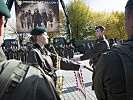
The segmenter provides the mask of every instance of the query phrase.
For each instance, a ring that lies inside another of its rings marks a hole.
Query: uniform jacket
[[[56,55],[57,55],[57,53],[53,45],[49,44],[48,44],[44,46],[46,47],[45,48],[50,52]],[[51,58],[53,62],[53,65],[56,69],[57,67],[57,57],[53,55],[50,55]]]
[[[43,55],[48,59],[45,59],[46,66],[44,66],[49,68],[49,66],[55,67],[52,65],[56,65],[57,64],[53,64],[53,62],[50,56],[52,54],[45,48],[41,49],[41,48],[36,42],[33,46],[33,47],[34,48],[30,51],[28,58],[28,61],[27,62],[32,65],[38,65],[42,66],[42,62],[41,61],[40,62],[37,54],[33,49],[35,49],[39,49],[40,50],[42,55]],[[64,58],[62,58],[60,64],[61,69],[64,70],[79,70],[79,65],[72,64],[70,61]],[[48,69],[49,71],[51,70],[49,69]]]
[[[97,63],[98,60],[102,52],[103,53],[105,52],[110,48],[109,45],[108,41],[103,37],[101,37],[95,41],[94,46],[93,48],[88,51],[87,50],[87,54],[86,52],[83,56],[80,57],[81,60],[86,60],[92,58],[93,59],[93,63]]]
[[[26,65],[27,64],[22,64],[22,62],[14,59],[12,61],[8,60],[6,60],[6,57],[3,52],[1,48],[0,50],[0,85],[1,83],[0,88],[3,91],[0,91],[0,100],[61,100],[59,96],[52,85],[51,84],[48,80],[45,74],[41,73],[42,72],[38,69],[34,67]],[[12,76],[14,77],[9,77]],[[19,75],[19,79],[18,77]]]
[[[126,42],[122,44],[117,46],[110,51],[109,51],[106,53],[102,54],[95,68],[96,68],[95,71],[94,84],[94,88],[96,95],[98,99],[99,100],[132,100],[133,98],[133,86],[130,84],[133,84],[133,67],[132,69],[133,62],[132,64],[133,58],[133,52],[132,54],[133,46],[133,40],[131,41],[130,40]],[[131,98],[129,99],[127,99],[127,94],[126,90],[130,90],[131,96]],[[124,60],[121,59],[119,55],[120,53],[124,58],[126,57],[128,58]],[[124,64],[127,65],[124,68]],[[116,48],[118,48],[117,50],[116,52]],[[129,43],[128,43],[129,41],[131,42]],[[124,49],[123,47],[124,45]]]

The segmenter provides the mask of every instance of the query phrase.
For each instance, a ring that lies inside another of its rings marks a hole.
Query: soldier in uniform
[[[33,18],[34,28],[37,27],[41,27],[42,19],[41,15],[39,11],[40,10],[36,8],[34,11]]]
[[[21,60],[21,61],[26,63],[26,52],[24,48],[24,46],[20,46],[19,51],[18,49],[19,56],[19,60]]]
[[[105,27],[103,26],[97,26],[95,29],[95,33],[97,37],[97,39],[94,44],[94,47],[88,51],[86,51],[88,52],[79,57],[73,58],[73,60],[80,61],[80,60],[84,60],[91,59],[93,64],[93,71],[92,80],[93,80],[95,73],[95,66],[98,61],[101,54],[102,53],[103,53],[109,50],[110,49],[108,41],[106,40],[104,35],[105,33]],[[92,83],[92,90],[94,90],[94,86]]]
[[[48,14],[48,18],[49,24],[52,29],[53,26],[53,15],[51,9]]]
[[[53,66],[55,65],[51,58],[51,55],[53,55],[53,53],[49,52],[45,47],[44,45],[48,44],[48,38],[49,38],[47,34],[46,29],[43,27],[38,27],[34,28],[31,32],[32,37],[33,47],[29,53],[28,59],[27,61],[30,65],[35,66],[41,66],[39,67],[43,68],[44,72],[46,72],[50,80],[53,80],[53,84],[57,83],[56,82],[56,77],[55,72],[57,69]],[[66,70],[79,70],[80,65],[79,67],[79,65],[68,60],[64,58],[59,58],[61,57],[57,58],[60,59],[60,65],[59,65],[61,69]],[[56,55],[54,54],[55,57],[59,55]]]
[[[115,46],[117,45],[114,39],[115,38],[112,38],[107,41],[109,41],[110,49],[111,49]]]
[[[133,52],[132,54],[133,50],[133,0],[128,0],[126,5],[125,8],[125,25],[127,32],[128,40],[123,43],[116,46],[106,53],[102,54],[96,66],[95,72],[94,83],[94,88],[96,95],[96,96],[98,99],[99,100],[133,100]]]
[[[9,58],[10,59],[14,59],[14,53],[15,55],[14,50],[12,45],[8,50]]]
[[[42,20],[45,27],[46,29],[47,27],[47,22],[48,18],[47,13],[45,8],[42,13]]]
[[[26,28],[26,14],[24,10],[23,10],[21,15],[20,18],[21,27],[24,28]]]
[[[39,68],[31,66],[24,64],[20,61],[16,60],[7,60],[5,55],[3,52],[2,48],[0,48],[0,100],[60,100],[60,98],[55,89],[52,85],[50,81],[47,77],[45,73],[46,72],[43,72],[41,68]],[[0,45],[2,45],[4,33],[5,16],[7,18],[11,17],[10,16],[10,14],[8,8],[4,2],[3,0],[0,0]]]
[[[33,28],[33,24],[32,26],[33,22],[32,19],[33,21],[33,17],[30,9],[29,9],[26,15],[27,23],[27,29],[32,28]]]
[[[10,14],[7,7],[2,0],[0,0],[0,45],[2,45],[3,38],[4,34],[4,27],[5,21],[5,17],[9,18],[10,16]],[[0,56],[0,62],[4,61],[5,59],[6,61],[6,57],[1,47],[0,50],[0,54],[1,58]],[[0,69],[0,74],[1,72],[1,67]]]
[[[73,43],[69,44],[68,50],[69,54],[68,52],[69,56],[69,59],[74,57],[74,51],[75,47],[71,44]]]

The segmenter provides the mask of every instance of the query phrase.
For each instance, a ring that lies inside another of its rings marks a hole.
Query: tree
[[[92,11],[91,14],[91,16],[93,16],[91,19],[91,26],[93,29],[94,31],[95,26],[100,25],[105,26],[106,30],[106,34],[105,35],[107,39],[110,38],[119,38],[123,39],[127,38],[125,34],[126,33],[125,30],[124,14],[123,12],[113,11],[110,13],[108,13],[104,11],[100,12]],[[92,39],[95,39],[96,38],[94,34],[92,34]],[[92,32],[94,32],[93,30]]]
[[[126,34],[125,28],[124,13],[122,12],[115,11],[117,12],[111,12],[110,14],[110,18],[108,22],[107,31],[107,37],[110,38],[119,38],[123,39],[127,38],[125,34]]]
[[[82,39],[84,37],[82,37],[85,31],[85,29],[88,23],[89,17],[89,7],[82,1],[84,0],[74,0],[74,2],[72,2],[68,5],[67,9],[71,24],[69,25],[71,25],[71,29],[73,37],[77,39],[78,41],[78,39]]]
[[[107,12],[103,11],[101,12],[91,11],[91,16],[92,16],[90,20],[91,24],[90,22],[91,29],[91,33],[93,34],[90,34],[91,36],[90,35],[91,39],[96,39],[96,35],[94,34],[95,32],[94,31],[95,27],[101,25],[106,27],[107,28],[109,22],[108,22],[110,18],[109,14]]]
[[[56,36],[64,35],[62,34],[66,31],[65,26],[66,28],[65,24],[65,20],[64,22],[65,18],[64,15],[62,11],[63,10],[59,10],[59,32],[49,33],[48,32],[49,38],[50,43],[52,41],[50,40],[54,37],[58,37]]]
[[[61,9],[59,12],[59,30],[62,35],[64,35],[66,32],[66,19]]]

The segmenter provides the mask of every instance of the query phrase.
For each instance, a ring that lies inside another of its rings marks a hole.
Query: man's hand
[[[59,77],[64,76],[62,74],[62,70],[58,70],[56,71],[55,72],[57,77]]]
[[[76,62],[79,61],[81,61],[80,57],[75,57],[73,58],[70,59]]]
[[[70,62],[76,65],[79,65],[79,62],[72,60],[70,60]]]
[[[80,69],[86,68],[84,67],[87,65],[83,64],[80,64]]]

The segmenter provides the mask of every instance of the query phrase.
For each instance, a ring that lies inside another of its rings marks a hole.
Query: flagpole
[[[70,39],[71,41],[73,37],[72,36],[70,25],[70,20],[66,9],[65,4],[63,0],[60,0],[60,2],[62,6],[66,19],[67,31],[67,32],[69,36],[69,41],[70,43]]]

